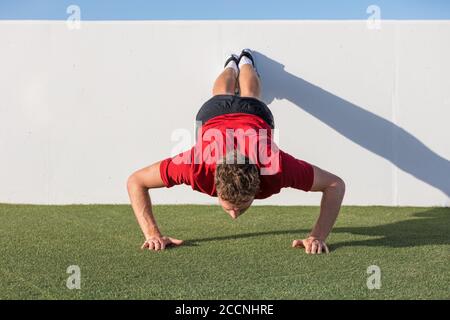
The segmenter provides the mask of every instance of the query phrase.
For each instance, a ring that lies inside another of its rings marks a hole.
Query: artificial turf
[[[255,206],[234,222],[217,206],[176,205],[155,206],[155,213],[164,234],[187,241],[184,246],[159,252],[141,251],[142,237],[130,207],[125,205],[92,205],[46,206],[0,204],[0,299],[433,299],[450,299],[450,208],[344,207],[333,232],[327,241],[332,251],[329,255],[307,255],[300,249],[290,248],[293,239],[305,237],[317,217],[318,207]],[[67,269],[71,265],[79,265],[81,272],[81,290],[66,288]],[[366,283],[368,277],[367,268],[375,264],[381,268],[381,288],[369,290]]]

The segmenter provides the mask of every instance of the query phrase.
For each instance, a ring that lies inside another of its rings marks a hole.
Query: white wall
[[[364,21],[209,21],[83,22],[80,30],[69,30],[64,22],[0,21],[0,202],[65,204],[70,203],[128,203],[125,182],[132,171],[168,156],[177,143],[170,138],[174,130],[183,128],[192,132],[195,114],[202,103],[209,98],[213,81],[222,68],[225,52],[250,47],[258,51],[257,59],[265,88],[264,96],[275,116],[276,125],[279,129],[280,146],[288,152],[338,174],[347,182],[346,204],[415,205],[449,205],[450,183],[450,129],[450,23],[446,21],[384,21],[381,30],[368,30]],[[152,192],[154,203],[216,203],[214,199],[181,186]],[[318,204],[319,195],[286,189],[280,194],[258,203],[265,204]]]

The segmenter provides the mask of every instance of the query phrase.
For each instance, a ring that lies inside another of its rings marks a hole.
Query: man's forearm
[[[148,189],[140,186],[133,186],[129,188],[129,194],[133,210],[135,214],[136,218],[145,237],[145,239],[156,236],[157,237],[162,236],[155,220],[152,210],[151,200],[149,194]]]
[[[152,206],[149,194],[149,189],[154,188],[159,188],[165,186],[160,176],[160,161],[147,167],[137,171],[128,178],[127,185],[128,192],[134,213],[146,240],[147,239],[155,236],[160,238],[161,234],[152,211]]]
[[[310,235],[319,239],[325,240],[331,231],[339,213],[339,212],[344,195],[345,191],[345,186],[343,182],[327,187],[323,192],[320,209],[320,214],[318,219]]]

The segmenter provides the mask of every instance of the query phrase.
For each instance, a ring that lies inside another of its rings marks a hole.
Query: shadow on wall
[[[263,99],[268,105],[275,99],[287,99],[355,143],[389,161],[405,172],[440,190],[450,197],[450,161],[438,155],[411,134],[395,124],[385,119],[310,83],[284,70],[284,65],[277,62],[258,52],[253,53],[264,85]]]

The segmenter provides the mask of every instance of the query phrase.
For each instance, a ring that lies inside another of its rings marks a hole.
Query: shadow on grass
[[[333,229],[332,233],[346,233],[366,236],[377,237],[378,238],[358,241],[348,241],[335,243],[331,243],[330,249],[335,250],[342,247],[351,246],[372,246],[401,248],[406,247],[412,247],[424,245],[443,245],[450,244],[449,229],[450,231],[450,208],[434,208],[429,210],[411,214],[408,219],[388,224],[364,227],[338,227]],[[194,239],[186,241],[187,245],[196,245],[202,242],[217,241],[278,235],[291,234],[295,237],[310,231],[306,229],[291,229],[287,230],[281,230],[249,233]]]
[[[190,245],[197,243],[213,241],[218,241],[229,240],[249,238],[255,237],[279,235],[290,234],[296,235],[310,231],[306,229],[293,229],[291,230],[285,230],[269,231],[261,232],[247,233],[221,236],[205,238],[193,239],[184,242]]]
[[[434,208],[429,210],[411,214],[409,219],[383,225],[364,227],[348,227],[336,228],[335,232],[377,237],[376,239],[370,239],[358,241],[346,241],[333,244],[333,249],[349,246],[374,246],[400,248],[427,245],[446,245],[450,244],[450,238],[449,234],[450,228],[450,208]]]

